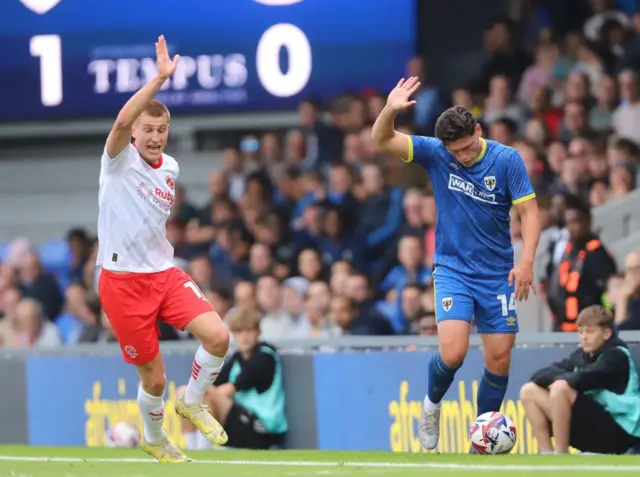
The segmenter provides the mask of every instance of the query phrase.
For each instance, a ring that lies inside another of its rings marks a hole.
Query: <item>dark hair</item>
[[[579,197],[575,195],[569,194],[566,196],[565,203],[566,201],[565,211],[572,210],[576,211],[580,213],[585,216],[589,220],[591,220],[591,210],[589,206]]]
[[[436,123],[435,130],[435,136],[445,143],[452,142],[467,137],[473,136],[476,129],[477,121],[470,111],[461,106],[454,106],[441,114]]]

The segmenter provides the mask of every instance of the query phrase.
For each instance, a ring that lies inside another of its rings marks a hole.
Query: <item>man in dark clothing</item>
[[[20,280],[20,291],[25,298],[34,298],[42,304],[44,313],[50,321],[54,321],[62,310],[63,302],[63,296],[54,276],[43,271],[37,254],[33,252],[28,252],[23,258],[19,268]]]
[[[485,30],[485,48],[490,55],[481,67],[479,74],[471,88],[474,93],[487,93],[490,79],[495,76],[504,76],[508,78],[513,90],[517,90],[520,79],[524,71],[531,63],[531,57],[519,47],[512,37],[511,25],[507,20],[497,19],[490,24]]]
[[[378,336],[393,335],[394,331],[389,322],[384,316],[372,309],[366,314],[359,313],[357,304],[344,296],[334,296],[330,303],[330,308],[331,318],[340,335],[374,335]]]
[[[634,361],[626,344],[616,336],[613,330],[614,319],[612,313],[601,306],[595,305],[584,309],[577,319],[581,347],[575,351],[566,359],[534,373],[530,382],[522,387],[520,397],[538,443],[540,453],[554,453],[550,437],[555,436],[555,453],[568,453],[569,445],[581,451],[588,452],[619,454],[624,453],[640,439],[640,384]]]
[[[577,197],[568,196],[566,200],[566,208],[564,213],[565,225],[570,237],[559,265],[551,277],[548,295],[548,304],[555,318],[554,331],[572,332],[577,331],[577,318],[580,311],[591,305],[602,304],[602,297],[605,291],[608,278],[616,272],[615,260],[603,246],[597,235],[591,232],[591,213],[589,207]]]

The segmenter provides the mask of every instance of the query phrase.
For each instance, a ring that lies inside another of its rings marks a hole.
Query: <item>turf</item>
[[[468,476],[470,471],[482,475],[529,476],[544,475],[548,477],[582,473],[610,475],[640,474],[640,456],[531,456],[526,455],[484,456],[441,454],[405,454],[381,452],[274,451],[270,452],[226,451],[193,452],[188,454],[199,462],[190,464],[162,465],[153,462],[142,452],[135,449],[12,447],[0,447],[0,477],[177,477],[200,477],[210,475],[230,477],[270,477],[337,476],[342,477],[395,476],[409,477],[430,475],[457,476]]]

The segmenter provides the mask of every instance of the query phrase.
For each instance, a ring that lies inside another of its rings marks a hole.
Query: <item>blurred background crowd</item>
[[[263,313],[261,327],[263,339],[298,339],[344,335],[436,335],[432,277],[436,207],[427,175],[419,166],[382,155],[370,140],[371,126],[386,102],[386,91],[361,90],[338,96],[325,105],[308,98],[298,105],[299,127],[227,138],[223,145],[224,167],[210,171],[208,201],[191,203],[188,190],[178,186],[167,234],[175,249],[176,264],[184,268],[223,316],[237,304],[252,304]],[[486,137],[517,148],[534,185],[549,241],[544,244],[547,259],[537,272],[555,331],[573,332],[578,311],[599,302],[615,310],[619,328],[640,329],[640,253],[630,253],[620,268],[591,225],[591,209],[622,199],[635,189],[640,176],[640,14],[634,1],[520,1],[510,17],[496,18],[484,27],[485,60],[475,79],[444,88],[430,81],[435,65],[415,56],[397,76],[419,76],[423,81],[414,109],[396,123],[404,133],[431,135],[438,115],[450,105],[465,105],[480,119]],[[71,229],[63,243],[44,249],[33,248],[26,237],[18,237],[0,248],[0,346],[22,348],[114,340],[96,294],[96,240],[87,230]],[[162,340],[189,339],[189,335],[161,326]],[[519,218],[512,215],[512,237],[515,245],[521,240]]]

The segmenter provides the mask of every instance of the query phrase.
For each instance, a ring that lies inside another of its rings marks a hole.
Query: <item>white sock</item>
[[[197,438],[200,433],[198,432],[185,432],[184,435],[186,443],[186,449],[189,450],[197,450],[198,448],[198,442]]]
[[[190,378],[185,393],[184,398],[185,404],[200,404],[207,390],[216,379],[224,363],[224,358],[216,357],[208,353],[201,345],[197,351],[192,366],[192,374]]]
[[[137,401],[140,408],[144,424],[144,436],[145,440],[151,443],[155,443],[167,438],[163,429],[164,415],[164,391],[162,396],[153,396],[147,393],[140,384],[138,394]]]
[[[441,403],[435,403],[431,402],[427,394],[424,399],[423,404],[423,408],[425,411],[436,410],[440,409],[441,405]]]
[[[196,450],[208,450],[212,449],[212,445],[204,436],[204,435],[199,432],[198,432],[196,436]]]

